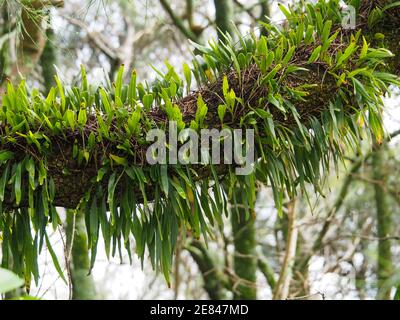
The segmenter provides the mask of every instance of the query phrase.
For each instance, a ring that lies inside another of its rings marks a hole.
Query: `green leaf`
[[[396,1],[383,7],[382,11],[385,12],[385,11],[390,9],[392,8],[399,7],[400,5],[400,1]]]
[[[111,154],[109,155],[112,160],[118,165],[120,165],[124,166],[128,164],[128,162],[126,158],[121,157]]]
[[[191,70],[187,63],[184,63],[183,66],[183,72],[186,80],[187,88],[187,92],[189,93],[190,91],[192,76]]]
[[[279,100],[271,93],[268,95],[268,99],[269,103],[270,103],[276,107],[281,111],[284,113],[286,113],[286,110]]]
[[[82,88],[84,91],[88,91],[88,84],[86,71],[83,65],[81,63],[81,70],[82,84]]]
[[[107,174],[108,169],[104,167],[103,167],[99,169],[98,172],[96,180],[98,182],[100,182],[105,174],[106,172]]]
[[[124,65],[121,65],[118,71],[118,72],[115,85],[115,98],[121,98],[122,94],[123,77],[124,69]]]
[[[4,294],[5,293],[16,289],[20,287],[24,284],[24,281],[12,272],[6,269],[0,268],[0,294]]]
[[[288,9],[285,9],[287,8],[283,5],[279,3],[278,6],[281,11],[289,21],[291,21],[292,15]]]
[[[197,101],[197,108],[195,118],[195,120],[200,127],[202,127],[204,120],[208,111],[208,108],[203,99],[201,95],[199,93]]]
[[[310,56],[309,61],[308,59],[308,63],[312,63],[316,61],[318,58],[321,52],[322,47],[321,46],[320,44],[317,48],[315,48]]]
[[[21,200],[22,194],[21,186],[22,172],[22,162],[19,162],[16,169],[15,175],[14,188],[15,196],[16,200],[15,200],[17,205],[19,205]]]
[[[257,48],[257,52],[261,57],[265,57],[267,55],[268,51],[266,38],[265,36],[261,36],[260,40],[258,41]]]
[[[356,78],[352,78],[353,83],[355,92],[359,94],[365,98],[365,100],[370,100],[371,98],[369,94],[362,83],[357,79]]]
[[[116,182],[116,174],[117,173],[113,172],[110,177],[108,183],[108,194],[107,201],[109,205],[111,216],[111,224],[114,225],[115,225],[115,219],[114,214],[115,216],[114,199],[114,195],[118,180],[118,178]]]
[[[180,184],[179,185],[179,181],[175,176],[172,180],[171,178],[170,181],[173,186],[181,197],[184,199],[186,199],[186,194],[184,190]]]
[[[68,123],[72,130],[74,130],[75,126],[75,113],[70,109],[68,109],[65,113],[64,117],[65,117]]]
[[[137,79],[136,70],[133,70],[132,72],[128,90],[128,95],[129,103],[131,103],[131,107],[135,106],[134,105],[134,102],[137,98],[136,77]]]
[[[46,245],[51,257],[55,268],[57,272],[66,285],[67,284],[68,284],[63,272],[61,268],[60,264],[56,255],[52,247],[47,234],[45,231],[45,235]]]
[[[2,150],[4,151],[0,151],[0,163],[4,162],[8,160],[13,159],[14,155],[14,153],[10,151],[4,150],[6,151]]]
[[[368,18],[368,27],[371,28],[375,26],[383,17],[383,11],[379,8],[376,7],[369,13]]]
[[[102,103],[104,108],[104,110],[107,116],[110,116],[112,110],[107,93],[103,88],[100,88],[99,90],[101,98]]]
[[[167,165],[161,165],[160,167],[161,181],[161,185],[162,189],[166,196],[168,196],[169,190],[169,181],[168,174]]]
[[[321,41],[323,45],[324,47],[325,45],[325,43],[329,41],[328,40],[330,34],[332,23],[332,22],[333,21],[329,20],[325,22],[322,34]]]
[[[0,202],[1,204],[4,200],[5,188],[8,181],[8,177],[10,169],[10,163],[9,165],[8,163],[3,171],[0,182]]]
[[[305,68],[293,65],[289,65],[285,70],[285,74],[288,74],[294,72],[301,71],[305,72],[309,72],[310,70]]]
[[[143,105],[146,111],[149,111],[151,108],[154,98],[153,94],[145,94],[143,97]]]
[[[34,190],[35,190],[36,186],[35,185],[35,166],[33,158],[29,158],[28,162],[27,160],[25,166],[25,167],[28,172],[29,176],[29,184],[31,189]]]
[[[312,25],[308,25],[306,33],[304,40],[305,44],[307,45],[311,44],[313,40],[314,28]]]
[[[92,131],[89,135],[88,142],[89,149],[92,150],[94,149],[96,142],[96,138],[94,133]]]
[[[264,84],[268,83],[268,81],[272,80],[276,75],[281,68],[282,66],[281,64],[277,64],[262,80],[262,84]]]
[[[55,79],[60,96],[61,102],[61,111],[64,112],[66,105],[66,100],[63,86],[62,86],[61,82],[57,76],[55,76]]]
[[[283,65],[286,66],[292,58],[294,53],[296,49],[296,46],[295,48],[294,46],[290,48],[286,54],[282,62]]]
[[[218,108],[218,115],[221,122],[222,124],[223,122],[226,111],[227,107],[224,103],[223,105],[219,105]]]
[[[369,45],[368,44],[364,36],[363,38],[363,45],[359,58],[361,59],[365,58],[368,52]]]
[[[131,134],[137,134],[139,127],[139,123],[141,119],[141,108],[139,107],[137,107],[130,118],[129,118],[127,122],[129,130]]]
[[[224,75],[223,80],[223,86],[222,84],[223,94],[225,98],[228,94],[229,88],[228,80],[226,75]]]
[[[78,115],[78,124],[83,127],[84,126],[86,125],[87,119],[87,112],[85,108],[81,108]]]
[[[365,57],[367,59],[377,59],[379,60],[394,57],[394,54],[390,51],[384,48],[380,48],[378,49],[374,49],[369,51]]]
[[[357,49],[355,42],[352,42],[346,49],[343,54],[339,57],[337,62],[335,68],[337,68],[347,61],[351,56]]]
[[[43,184],[45,180],[47,175],[47,171],[43,162],[44,161],[40,161],[39,164],[39,174],[38,179],[39,185],[43,185]]]

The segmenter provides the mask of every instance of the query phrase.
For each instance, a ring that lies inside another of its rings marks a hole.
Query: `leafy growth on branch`
[[[280,7],[289,21],[290,29],[264,23],[269,35],[258,38],[253,34],[240,36],[237,43],[228,35],[225,42],[210,41],[207,47],[193,44],[201,54],[195,57],[190,66],[185,63],[182,69],[183,77],[167,62],[165,72],[157,70],[160,78],[152,84],[137,82],[135,70],[128,85],[123,83],[123,65],[111,87],[95,88],[88,83],[84,67],[80,87],[67,87],[56,77],[56,84],[45,98],[37,89],[28,90],[23,80],[17,87],[9,83],[0,108],[0,232],[2,236],[3,266],[10,267],[29,282],[31,278],[38,279],[37,257],[47,237],[46,228],[50,223],[55,229],[61,222],[55,206],[71,207],[85,214],[93,267],[100,230],[104,239],[107,256],[121,253],[123,246],[130,253],[130,237],[134,236],[137,255],[143,260],[147,249],[154,268],[162,270],[168,282],[173,255],[178,234],[211,237],[213,226],[221,226],[228,202],[236,204],[233,188],[243,189],[247,216],[251,218],[258,181],[271,186],[278,210],[281,215],[283,200],[305,190],[306,183],[312,183],[319,192],[322,173],[343,159],[344,144],[355,151],[359,148],[361,138],[372,134],[380,140],[383,136],[381,112],[383,95],[391,84],[398,84],[397,77],[385,71],[385,60],[393,56],[387,49],[371,47],[360,31],[354,33],[340,28],[341,19],[338,2],[320,0],[316,5],[309,4],[301,12]],[[236,177],[233,165],[149,165],[145,163],[146,135],[150,129],[166,129],[167,122],[177,121],[179,130],[186,128],[250,128],[256,131],[256,161],[254,174]]]

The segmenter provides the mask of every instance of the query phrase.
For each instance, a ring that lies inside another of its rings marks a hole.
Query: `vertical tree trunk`
[[[22,29],[20,37],[18,40],[17,60],[12,64],[10,77],[13,82],[18,82],[21,76],[27,76],[38,63],[46,43],[45,30],[43,26],[44,22],[44,17],[41,11],[42,7],[38,1],[33,1],[28,8],[23,8],[21,15]]]
[[[90,267],[90,262],[87,242],[88,242],[84,216],[83,212],[77,211],[76,213],[72,210],[67,210],[67,235],[68,251],[71,250],[71,262],[72,298],[74,300],[85,300],[96,299],[97,297],[95,286],[92,276],[88,274]],[[71,243],[72,245],[72,249],[70,249]]]
[[[381,146],[375,145],[375,151],[373,155],[373,172],[375,196],[377,219],[378,247],[378,264],[377,268],[378,290],[377,298],[382,299],[391,299],[391,288],[388,286],[387,281],[392,274],[393,267],[392,266],[391,246],[390,239],[386,239],[390,235],[392,222],[390,210],[387,203],[386,192],[384,188],[387,178],[387,174],[384,167],[385,161],[384,148]]]
[[[216,15],[216,23],[218,35],[219,39],[223,40],[224,39],[222,35],[229,33],[229,34],[233,35],[233,28],[232,24],[233,14],[233,4],[232,0],[214,0]]]
[[[235,274],[238,278],[232,289],[234,294],[234,299],[257,299],[256,281],[257,259],[255,249],[256,245],[254,221],[251,217],[247,219],[245,217],[245,211],[241,206],[242,190],[236,190],[236,198],[238,201],[238,208],[239,215],[232,213],[231,221],[234,240],[235,251],[234,256],[234,270]],[[224,41],[224,34],[234,35],[232,22],[233,18],[233,4],[232,0],[214,0],[216,15],[216,23],[219,40]]]
[[[234,299],[257,299],[256,277],[257,265],[258,261],[255,250],[256,244],[256,238],[254,224],[254,219],[250,216],[247,220],[244,208],[237,208],[239,213],[238,215],[232,212],[231,219],[235,250],[234,255],[234,268],[235,274],[238,278],[235,282],[233,287]],[[240,205],[240,196],[241,190],[237,190],[237,196],[239,207]]]
[[[0,86],[2,85],[6,78],[7,74],[7,67],[9,58],[8,55],[8,41],[5,41],[0,48]],[[6,6],[4,3],[0,5],[2,24],[0,27],[0,37],[5,36],[9,31],[8,15]],[[0,93],[2,93],[1,90]]]
[[[263,0],[265,1],[261,3],[261,13],[260,20],[266,22],[267,22],[267,18],[269,18],[271,14],[271,10],[269,0]],[[261,28],[261,35],[267,36],[268,33],[266,29],[265,28]]]
[[[290,285],[290,296],[297,297],[307,296],[310,295],[309,272],[308,268],[304,268],[302,269],[301,265],[303,256],[307,253],[304,252],[305,240],[301,233],[299,228],[297,238],[297,244],[292,275],[293,273],[292,281]]]
[[[190,244],[187,247],[187,249],[198,266],[201,272],[203,278],[204,284],[204,288],[207,293],[212,300],[222,300],[227,298],[226,293],[225,286],[227,286],[228,280],[225,276],[208,251],[204,244],[197,240],[192,240]]]

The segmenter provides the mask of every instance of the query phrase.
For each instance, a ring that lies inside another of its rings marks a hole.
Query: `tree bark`
[[[232,290],[234,295],[234,299],[257,299],[256,277],[256,273],[258,265],[258,260],[256,252],[256,233],[254,225],[255,219],[255,214],[251,217],[246,217],[246,212],[242,204],[243,190],[235,190],[238,208],[232,208],[231,220],[232,230],[232,235],[234,239],[234,267],[235,277]]]
[[[11,65],[4,65],[4,63],[0,63],[3,71],[9,69],[9,73],[1,76],[0,79],[0,86],[3,84],[5,79],[10,79],[14,84],[21,80],[21,76],[26,77],[39,62],[47,42],[46,31],[46,15],[42,10],[49,7],[62,7],[64,4],[64,0],[33,0],[35,1],[24,2],[23,7],[21,4],[21,34],[17,33],[18,39],[16,39],[17,48],[16,53],[16,60],[12,61],[8,59],[7,63]],[[9,20],[8,4],[5,3],[1,6],[4,19]],[[9,26],[7,30],[3,30],[3,32],[12,33]],[[5,23],[5,29],[7,27]]]
[[[288,214],[288,221],[287,234],[285,255],[283,261],[279,278],[275,286],[274,290],[273,299],[287,299],[289,296],[289,291],[290,285],[292,278],[293,268],[295,261],[295,257],[297,244],[298,232],[298,227],[295,225],[296,221],[296,215],[295,200],[291,200],[287,206]]]
[[[263,21],[267,22],[270,17],[271,13],[270,3],[268,2],[271,0],[264,0],[261,4],[261,13],[260,20]],[[268,32],[266,28],[261,28],[261,35],[267,36],[268,34]]]
[[[224,288],[228,285],[228,280],[210,254],[209,249],[205,247],[203,243],[197,240],[192,240],[186,248],[189,252],[199,268],[203,278],[203,286],[208,295],[210,299],[215,300],[223,300],[227,298],[226,289]]]
[[[237,208],[238,215],[232,212],[231,219],[232,233],[234,240],[234,268],[235,276],[234,283],[232,288],[234,299],[257,299],[256,277],[257,265],[258,261],[255,250],[256,246],[255,235],[256,231],[254,225],[254,217],[246,217],[246,213],[242,206],[245,202],[241,201],[243,195],[241,190],[236,190]],[[225,35],[228,34],[234,37],[233,24],[233,0],[214,0],[216,15],[216,23],[218,35],[221,42],[225,41]]]
[[[258,262],[258,267],[261,272],[264,276],[266,280],[272,291],[274,290],[276,283],[275,275],[273,270],[271,267],[268,263],[267,259],[261,256],[258,259],[257,264]]]
[[[233,4],[232,0],[214,0],[215,9],[216,13],[215,21],[216,21],[217,30],[219,39],[223,40],[226,33],[233,35],[233,27],[232,23],[233,13]]]
[[[89,273],[90,267],[87,233],[85,223],[85,218],[83,212],[71,210],[67,210],[67,236],[68,250],[71,254],[70,266],[72,286],[72,300],[87,300],[96,299],[97,295],[94,281],[92,277]]]
[[[97,167],[105,154],[93,155],[83,169],[71,157],[71,148],[75,140],[83,146],[82,134],[79,130],[73,132],[66,132],[66,138],[59,136],[52,137],[50,132],[50,138],[54,140],[54,148],[60,151],[54,150],[53,157],[48,159],[49,172],[56,184],[56,196],[54,200],[54,204],[61,207],[74,208],[91,185],[90,179],[97,175]],[[312,117],[320,119],[322,111],[328,108],[331,97],[337,93],[336,79],[326,73],[324,67],[318,64],[309,65],[310,72],[303,73],[299,72],[294,76],[289,75],[283,81],[282,85],[295,88],[302,85],[311,83],[320,84],[316,87],[310,88],[308,97],[304,97],[304,101],[292,101],[296,108],[302,122],[305,126]],[[221,103],[222,89],[222,77],[213,82],[174,102],[181,110],[184,122],[189,123],[195,119],[197,98],[201,94],[208,108],[207,116],[205,123],[211,128],[220,128],[220,122],[218,118],[218,107]],[[243,90],[236,89],[236,96],[241,97],[246,105],[257,105],[259,97],[268,96],[268,88],[256,85],[260,72],[254,64],[241,72],[242,86],[238,86],[239,80],[235,70],[227,70],[226,75],[231,88],[242,88]],[[369,30],[365,21],[366,17],[359,17],[360,25],[366,36],[371,35],[368,39],[373,39],[373,34],[382,28],[387,28],[388,32],[384,31],[390,48],[394,52],[398,52],[399,43],[397,34],[392,29],[397,30],[396,25],[400,25],[400,21],[394,16],[399,13],[397,8],[379,26]],[[275,126],[282,125],[286,127],[296,126],[296,121],[292,117],[285,118],[279,110],[267,102],[264,108],[270,110]],[[165,123],[168,118],[163,108],[156,108],[147,114],[149,118],[159,122]],[[136,156],[129,160],[132,165],[143,165],[143,158],[147,145],[135,147]],[[84,130],[87,135],[97,130],[98,124],[95,117],[89,119]],[[18,153],[25,157],[27,150],[34,147],[24,145],[19,149],[15,144],[11,146],[2,146]],[[299,66],[304,62],[304,50],[311,50],[304,47],[298,49],[293,58]],[[244,111],[244,108],[233,117],[225,123],[234,128],[238,123]],[[394,59],[389,71],[400,75],[398,64],[400,59]],[[109,142],[108,148],[111,152],[118,151],[117,146],[120,142]],[[63,173],[65,168],[75,173],[67,176]],[[372,7],[378,2],[361,2]],[[343,35],[342,40],[344,45],[349,38]],[[227,13],[221,26],[221,30],[225,25]],[[139,188],[137,195],[140,200],[141,194]],[[0,134],[4,129],[0,124]],[[221,8],[220,2],[217,8]]]
[[[387,238],[391,234],[392,224],[391,212],[388,206],[387,195],[385,188],[388,173],[386,171],[384,167],[385,163],[385,157],[384,148],[376,144],[372,160],[375,197],[377,220],[378,248],[378,263],[377,268],[378,290],[377,299],[391,299],[391,287],[388,281],[392,275],[393,271],[391,248],[391,240]]]

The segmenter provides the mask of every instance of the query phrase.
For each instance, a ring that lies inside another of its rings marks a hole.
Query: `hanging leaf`
[[[20,287],[24,284],[24,281],[12,272],[6,269],[0,268],[0,294],[3,294],[16,289]]]
[[[15,174],[14,187],[15,196],[16,200],[15,200],[17,205],[19,205],[21,201],[22,195],[22,185],[21,187],[22,179],[22,162],[19,162],[17,166]]]
[[[52,259],[52,261],[56,270],[60,277],[64,282],[65,284],[69,284],[68,283],[61,268],[60,264],[56,255],[52,247],[49,239],[47,233],[45,233],[45,235],[46,245]]]
[[[1,150],[3,151],[0,151],[0,163],[4,162],[8,160],[13,159],[14,155],[14,153],[10,151],[5,150]]]
[[[168,170],[166,165],[161,165],[160,167],[161,181],[161,185],[162,189],[166,196],[168,196],[169,190],[169,185]]]

